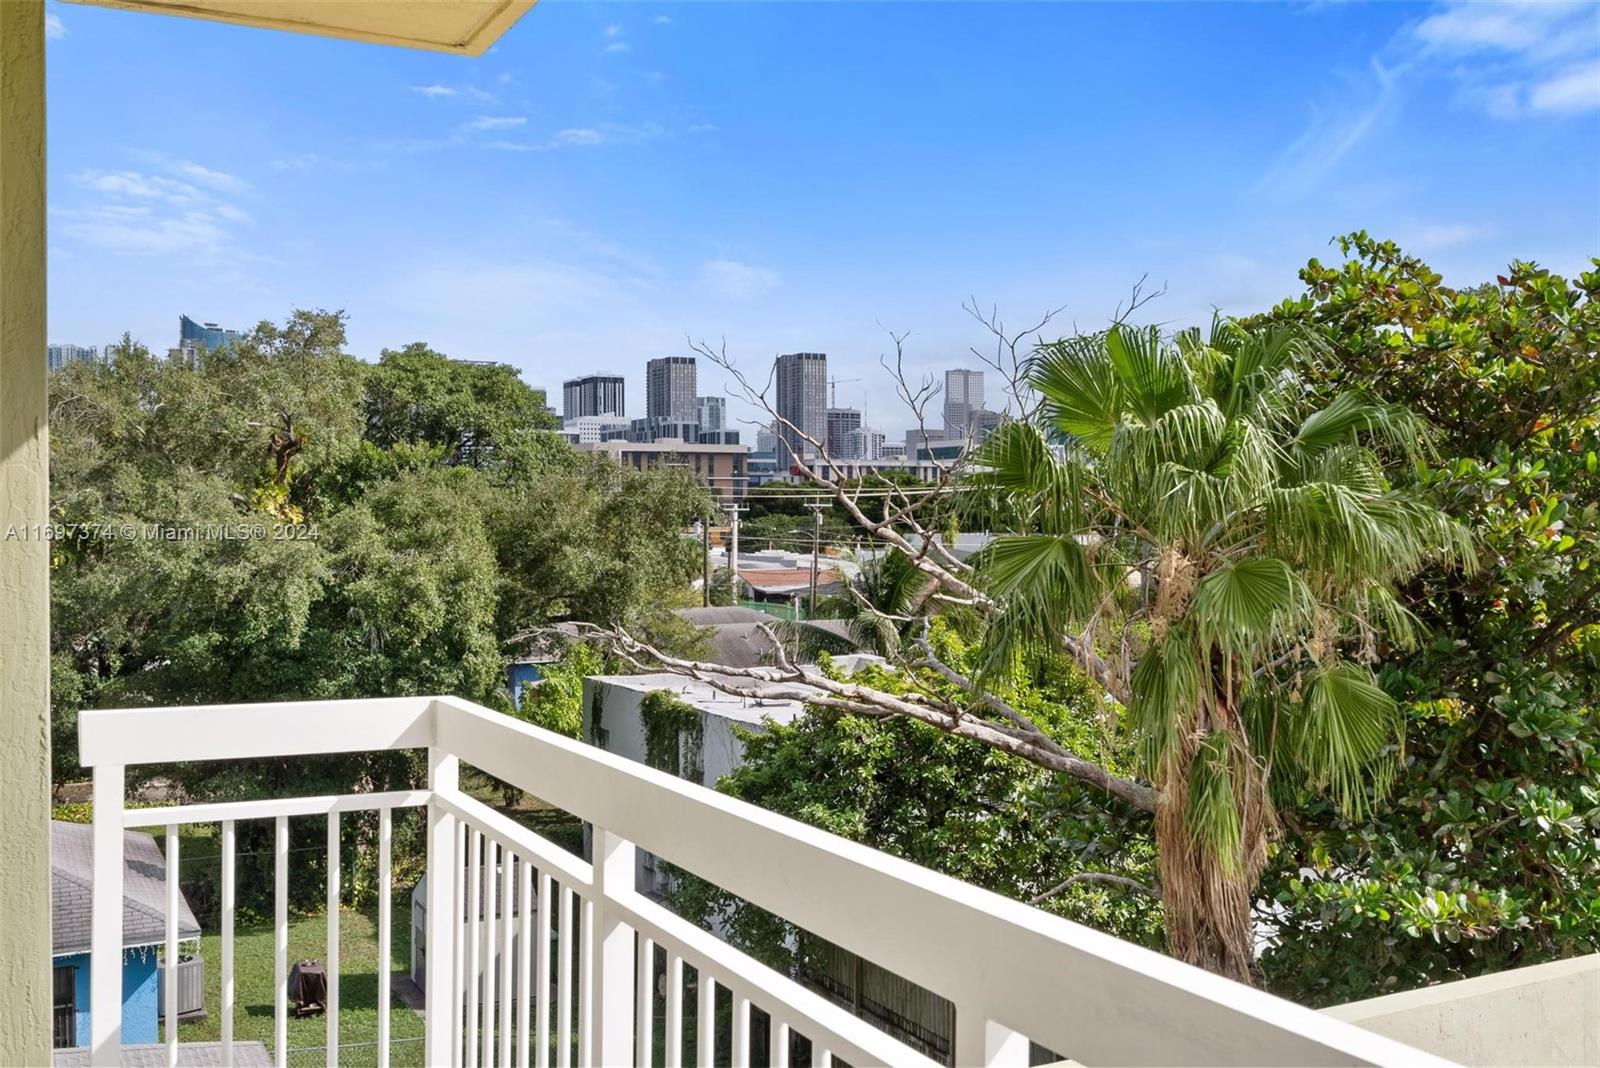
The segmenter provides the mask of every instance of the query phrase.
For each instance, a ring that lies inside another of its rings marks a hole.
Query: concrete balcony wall
[[[1600,1066],[1600,953],[1346,1004],[1326,1010],[1326,1014],[1465,1065],[1567,1065]]]

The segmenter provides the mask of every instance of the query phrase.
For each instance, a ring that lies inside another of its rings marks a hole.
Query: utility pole
[[[710,523],[709,514],[702,520],[703,562],[703,578],[702,587],[704,607],[711,607],[711,594],[710,583],[711,579],[710,564]]]
[[[739,531],[740,514],[745,506],[736,504],[731,506],[729,560],[730,586],[735,604],[739,603],[740,579],[738,568]]]
[[[815,618],[818,581],[818,558],[820,551],[820,537],[822,526],[822,506],[813,504],[815,518],[813,536],[813,544],[811,557],[809,618]]]

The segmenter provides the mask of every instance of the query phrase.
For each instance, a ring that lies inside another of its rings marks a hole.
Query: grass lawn
[[[375,1046],[377,1034],[377,910],[366,913],[345,908],[340,912],[340,1023],[341,1064],[353,1066],[376,1065]],[[275,986],[273,928],[269,923],[240,924],[235,933],[236,1008],[234,1030],[235,1041],[259,1041],[273,1049]],[[221,1038],[220,989],[221,938],[215,933],[202,936],[202,951],[206,965],[206,1019],[179,1025],[179,1041],[214,1041]],[[424,1064],[423,1019],[394,999],[390,1006],[392,1064],[399,1068]],[[318,1016],[297,1019],[291,1014],[288,1024],[289,1064],[310,1066],[326,1064],[326,1017]],[[290,918],[288,963],[307,958],[325,960],[326,930],[324,915]],[[390,969],[403,971],[409,964],[409,904],[395,902]]]
[[[376,906],[358,910],[346,906],[340,913],[340,1064],[353,1067],[376,1066],[378,946]],[[214,912],[220,843],[219,827],[210,823],[182,826],[180,860],[184,890],[202,916],[206,1019],[178,1025],[180,1042],[204,1042],[220,1040],[221,938]],[[274,1038],[275,985],[274,940],[271,920],[240,915],[235,932],[235,1041],[261,1041],[271,1052]],[[512,806],[485,785],[475,792],[487,803],[574,853],[581,851],[582,824],[573,817],[526,796]],[[397,1068],[421,1067],[425,1060],[423,1019],[390,995],[391,1063]],[[288,1064],[296,1066],[326,1065],[326,1017],[296,1018],[291,1014],[288,1024]],[[290,916],[287,963],[309,958],[326,962],[326,918],[321,912]],[[403,858],[397,856],[396,892],[392,909],[391,973],[409,968],[410,938],[410,876],[398,873]],[[313,847],[302,838],[291,839],[299,849],[321,849],[320,832]]]
[[[360,911],[347,906],[340,913],[340,1064],[359,1068],[376,1065],[377,1009],[377,910],[375,905]],[[258,1041],[273,1049],[275,998],[274,934],[271,920],[241,915],[236,924],[234,952],[235,998],[234,1040]],[[202,920],[201,952],[205,962],[205,1019],[179,1024],[179,1042],[218,1041],[221,1036],[221,943],[219,922]],[[186,894],[197,890],[191,880],[214,879],[219,868],[219,828],[203,824],[182,827],[180,855]],[[391,1063],[397,1068],[413,1068],[424,1064],[424,1020],[390,995]],[[288,1026],[289,1065],[318,1066],[326,1064],[326,1016],[295,1018],[291,1011]],[[321,909],[314,914],[290,915],[287,965],[306,958],[326,962],[326,916]],[[411,908],[409,885],[396,884],[391,915],[390,973],[409,969]]]

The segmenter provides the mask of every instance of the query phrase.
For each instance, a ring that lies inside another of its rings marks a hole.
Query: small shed
[[[52,820],[52,930],[54,978],[53,1042],[57,1049],[87,1046],[90,1034],[90,990],[93,865],[92,826]],[[123,1040],[130,1044],[158,1042],[159,1000],[159,970],[156,949],[166,941],[166,860],[151,834],[127,830],[124,835],[123,955],[120,964],[123,976]],[[186,898],[179,892],[177,925],[179,941],[196,941],[202,932]],[[186,963],[198,985],[200,958],[195,952]]]

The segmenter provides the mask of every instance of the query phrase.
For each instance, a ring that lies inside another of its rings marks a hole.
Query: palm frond
[[[1139,659],[1131,678],[1130,724],[1136,736],[1141,763],[1146,774],[1154,778],[1161,764],[1179,755],[1182,735],[1193,722],[1199,705],[1201,681],[1194,644],[1189,633],[1181,628],[1173,628],[1160,640],[1153,643]]]
[[[1048,425],[1093,451],[1104,451],[1121,419],[1124,407],[1124,393],[1114,367],[1106,356],[1101,334],[1065,339],[1040,346],[1029,362],[1029,383],[1042,397],[1041,414]]]
[[[1119,325],[1104,334],[1104,354],[1114,371],[1127,412],[1146,423],[1153,423],[1173,409],[1198,399],[1188,367],[1178,351],[1163,342],[1159,327],[1137,328]]]
[[[1349,661],[1338,661],[1315,670],[1305,682],[1300,704],[1293,719],[1292,743],[1294,759],[1315,787],[1327,790],[1346,815],[1357,816],[1366,810],[1370,796],[1382,796],[1390,783],[1403,738],[1403,723],[1397,703],[1379,685],[1369,670]]]
[[[1045,533],[1057,533],[1083,526],[1080,465],[1060,461],[1037,426],[1012,420],[999,426],[978,448],[973,459],[973,472],[968,478],[970,509],[992,509],[996,501],[1004,501],[1006,510],[1018,517],[1017,529]]]
[[[1248,663],[1254,651],[1280,646],[1292,640],[1310,619],[1315,606],[1314,596],[1304,580],[1285,560],[1269,556],[1258,556],[1227,563],[1203,578],[1196,587],[1192,609],[1202,642],[1227,654],[1245,654]]]
[[[1324,407],[1308,415],[1302,422],[1290,442],[1291,450],[1302,455],[1312,455],[1321,450],[1340,444],[1355,444],[1366,438],[1387,444],[1409,458],[1418,455],[1426,441],[1427,429],[1424,423],[1404,408],[1378,403],[1357,392],[1349,391],[1337,395]]]
[[[1225,870],[1236,870],[1241,863],[1241,824],[1239,799],[1234,788],[1234,766],[1232,740],[1222,732],[1208,733],[1197,749],[1189,769],[1188,806],[1185,814],[1187,830],[1195,847],[1212,851]]]

